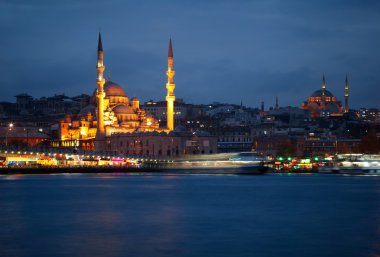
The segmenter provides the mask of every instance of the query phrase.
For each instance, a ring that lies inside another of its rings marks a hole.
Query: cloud
[[[7,89],[0,100],[11,100],[14,95],[25,92],[37,97],[44,95],[64,92],[68,94],[91,93],[94,87],[97,34],[100,27],[104,38],[106,72],[110,70],[112,79],[123,86],[130,96],[137,96],[143,100],[165,98],[167,40],[169,36],[173,36],[177,88],[176,95],[188,102],[201,102],[221,101],[238,103],[242,101],[252,106],[258,106],[262,100],[269,103],[279,96],[281,104],[297,106],[310,94],[319,88],[322,73],[326,73],[329,87],[338,98],[342,99],[341,89],[345,74],[349,74],[352,91],[352,106],[380,106],[376,94],[380,80],[377,70],[380,64],[380,53],[377,49],[380,42],[380,2],[368,0],[298,1],[263,0],[211,1],[125,1],[93,2],[68,0],[59,2],[43,0],[30,1],[22,0],[0,0],[0,27],[2,34],[0,41],[0,68],[4,75],[0,77],[1,86]]]

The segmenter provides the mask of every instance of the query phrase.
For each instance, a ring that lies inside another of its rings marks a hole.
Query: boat
[[[226,153],[203,155],[191,155],[170,160],[165,161],[149,160],[144,160],[141,164],[141,169],[148,169],[157,170],[165,172],[189,173],[196,174],[264,174],[269,168],[265,159],[250,152],[245,153]]]
[[[380,175],[380,154],[338,154],[335,167],[339,169],[339,174],[360,175]]]

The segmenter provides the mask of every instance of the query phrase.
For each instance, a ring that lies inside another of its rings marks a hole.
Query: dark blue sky
[[[380,1],[374,0],[251,0],[236,0],[232,1],[200,0],[182,1],[164,0],[124,1],[120,0],[94,1],[71,0],[65,1],[36,0],[0,0],[0,82],[2,90],[0,101],[14,101],[13,96],[19,93],[28,93],[34,97],[47,96],[60,92],[72,96],[82,93],[92,93],[95,88],[97,35],[100,28],[102,32],[105,58],[106,74],[110,71],[112,80],[122,85],[130,97],[137,96],[143,101],[151,99],[164,100],[166,78],[165,74],[168,39],[171,34],[173,41],[175,67],[176,97],[191,103],[208,103],[214,101],[238,103],[242,100],[245,105],[258,107],[263,99],[267,107],[273,105],[277,94],[281,105],[299,106],[312,92],[320,88],[322,73],[326,75],[327,89],[343,101],[344,80],[346,72],[349,78],[352,107],[380,107],[379,93],[380,79]]]

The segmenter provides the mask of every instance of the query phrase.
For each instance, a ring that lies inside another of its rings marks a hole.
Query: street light
[[[8,145],[8,136],[9,130],[10,132],[13,127],[14,126],[13,123],[10,123],[9,125],[9,129],[6,130],[5,142],[6,148]]]
[[[26,143],[28,149],[29,146],[29,128],[24,128],[24,131],[26,131]]]

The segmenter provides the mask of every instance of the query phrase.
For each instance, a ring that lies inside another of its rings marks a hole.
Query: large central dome
[[[104,90],[106,94],[106,96],[127,96],[122,87],[119,85],[109,80],[104,85]]]
[[[112,96],[128,97],[127,96],[125,92],[121,86],[116,83],[112,81],[108,80],[104,85],[104,89],[106,96],[106,98]],[[95,99],[96,97],[97,89],[95,89],[93,93],[93,98]]]
[[[313,97],[322,97],[322,91],[321,89],[316,91],[310,96]],[[330,91],[326,90],[325,91],[325,96],[334,97],[334,96]]]

